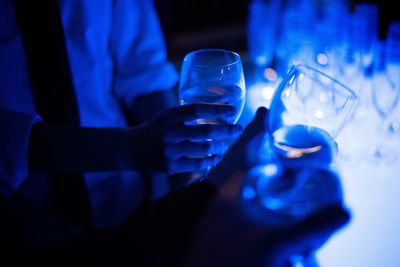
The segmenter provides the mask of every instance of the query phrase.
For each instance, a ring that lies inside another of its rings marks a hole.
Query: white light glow
[[[256,58],[256,60],[257,64],[262,65],[266,64],[267,60],[265,56],[260,56]]]
[[[274,88],[269,86],[266,86],[261,88],[261,95],[264,99],[269,100],[271,100],[274,94],[275,89]]]
[[[324,112],[321,110],[317,110],[315,113],[315,117],[319,119],[322,119],[324,116]]]
[[[287,89],[287,91],[286,89],[284,93],[285,97],[289,97],[291,93],[291,89]]]
[[[278,166],[274,164],[268,164],[262,168],[262,171],[264,175],[269,176],[273,176],[277,174],[278,172]]]

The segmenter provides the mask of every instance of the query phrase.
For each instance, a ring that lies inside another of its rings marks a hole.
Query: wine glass
[[[358,36],[361,50],[362,70],[364,75],[369,73],[372,66],[374,47],[378,39],[378,30],[379,12],[379,8],[378,4],[369,3],[365,2],[355,3],[355,14],[357,18],[358,22],[358,27],[356,35]]]
[[[245,84],[243,68],[240,56],[236,52],[220,49],[203,49],[190,52],[184,57],[181,70],[179,90],[179,97],[181,105],[196,103],[228,104],[234,106],[236,110],[236,114],[230,117],[223,119],[208,119],[199,118],[189,124],[233,124],[237,122],[243,110],[245,101]],[[200,171],[198,175],[200,178],[206,176],[211,166],[204,170]],[[235,140],[227,139],[223,141],[229,146]],[[190,141],[196,142],[195,139]]]
[[[375,46],[377,45],[379,38],[378,25],[379,27],[379,5],[375,3],[360,2],[354,4],[353,20],[353,30],[349,31],[350,36],[349,40],[357,50],[359,61],[357,69],[357,73],[349,73],[347,80],[343,80],[341,75],[342,81],[355,90],[360,100],[360,103],[354,116],[352,123],[355,129],[361,129],[363,124],[369,119],[367,114],[370,114],[372,104],[371,95],[372,97],[371,87],[366,85],[370,83],[372,75],[374,52],[375,54]],[[354,157],[343,157],[343,162],[348,162],[351,158],[354,162]],[[357,134],[357,131],[353,131],[353,134]]]
[[[390,117],[395,111],[399,101],[400,93],[400,30],[398,30],[397,41],[389,32],[386,41],[381,43],[377,46],[376,57],[374,62],[372,82],[372,97],[375,110],[379,116],[381,124],[379,128],[378,144],[373,149],[371,154],[373,160],[381,162],[393,162],[398,156],[394,148],[388,142],[395,131]],[[397,26],[400,28],[400,22]]]
[[[268,67],[272,62],[274,58],[277,42],[279,19],[281,4],[279,0],[262,1],[254,0],[249,2],[248,17],[248,21],[247,25],[248,29],[247,41],[248,47],[249,59],[257,66],[264,68]]]
[[[315,35],[316,11],[314,7],[311,3],[311,1],[301,1],[297,5],[294,1],[284,13],[282,20],[282,27],[280,47],[278,50],[278,72],[285,73],[291,65],[301,62],[308,64],[314,64],[315,42]]]
[[[358,14],[348,14],[342,18],[344,26],[343,40],[339,49],[338,63],[338,74],[342,81],[351,86],[358,91],[360,83],[360,79],[362,75],[362,52],[361,54],[363,40],[362,39],[362,35],[365,25],[361,22],[363,22]]]
[[[268,122],[269,130],[261,147],[264,153],[262,162],[249,172],[243,187],[243,198],[247,212],[254,218],[263,222],[269,227],[273,228],[286,226],[299,221],[314,212],[326,206],[343,202],[339,176],[333,165],[338,148],[335,139],[352,116],[357,106],[358,98],[352,90],[337,80],[314,68],[304,65],[293,65],[283,79],[273,97],[270,109]],[[317,262],[311,251],[308,255],[300,255],[293,258],[292,262],[294,266],[318,266]]]
[[[358,135],[359,133],[358,129],[362,129],[362,126],[365,121],[370,102],[368,101],[367,97],[370,91],[368,86],[365,86],[365,82],[363,74],[363,58],[362,49],[364,41],[365,29],[366,27],[364,17],[363,19],[359,13],[350,13],[342,15],[341,22],[343,27],[342,32],[342,39],[338,51],[336,68],[337,72],[334,77],[340,77],[341,82],[352,88],[358,96],[360,100],[351,122],[351,127],[346,128],[339,138],[338,142],[345,141]],[[342,165],[349,165],[347,166],[358,164],[360,161],[361,146],[356,142],[346,142],[346,144],[339,152],[337,159]]]
[[[358,104],[358,98],[352,90],[339,81],[316,69],[306,65],[299,64],[291,67],[279,86],[273,98],[270,108],[270,112],[268,124],[271,135],[275,141],[283,129],[303,128],[308,131],[320,132],[329,135],[332,139],[336,138],[344,126],[351,118]]]

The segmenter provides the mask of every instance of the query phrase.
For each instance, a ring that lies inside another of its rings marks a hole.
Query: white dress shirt
[[[137,96],[158,90],[170,90],[177,81],[177,73],[173,65],[167,61],[164,41],[155,9],[151,0],[58,0],[62,18],[70,62],[80,113],[81,126],[94,127],[126,127],[127,123],[122,112],[121,103],[131,105]],[[7,198],[14,194],[18,195],[19,202],[11,204],[24,225],[26,239],[29,246],[46,246],[74,236],[79,233],[75,227],[66,224],[54,214],[50,193],[49,181],[47,175],[30,174],[28,170],[27,148],[31,126],[41,118],[36,112],[30,88],[27,65],[20,33],[16,25],[12,0],[0,0],[0,194]],[[144,190],[142,178],[136,172],[103,172],[85,174],[85,179],[89,190],[92,207],[92,220],[94,227],[105,228],[118,224],[132,212],[141,202]]]

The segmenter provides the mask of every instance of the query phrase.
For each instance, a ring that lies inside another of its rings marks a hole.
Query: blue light
[[[256,193],[254,189],[252,187],[248,186],[247,186],[245,187],[244,187],[243,191],[242,195],[243,193],[243,198],[246,199],[252,199],[256,197]]]

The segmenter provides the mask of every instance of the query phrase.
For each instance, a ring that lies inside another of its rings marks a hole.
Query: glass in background
[[[355,90],[359,98],[359,103],[356,111],[351,121],[338,138],[338,141],[345,144],[339,153],[337,161],[344,165],[354,165],[360,162],[367,152],[368,142],[359,137],[364,135],[369,131],[367,124],[371,122],[374,117],[369,115],[375,113],[372,103],[371,95],[372,67],[372,61],[374,54],[374,48],[378,41],[378,6],[368,3],[356,3],[353,11],[342,17],[344,38],[340,48],[339,61],[338,68],[339,72],[337,77],[351,88]]]
[[[390,61],[388,71],[389,69],[389,75],[394,78],[396,85],[400,86],[399,64],[400,50],[400,20],[390,22],[387,37],[387,41],[386,46],[389,50],[390,57]],[[394,145],[396,145],[398,150],[400,150],[400,105],[398,102],[392,117],[391,115],[389,118],[389,130],[392,135],[395,135],[394,140]],[[395,80],[397,76],[397,81]]]
[[[379,8],[377,4],[370,3],[366,2],[362,2],[355,5],[355,14],[357,17],[357,21],[359,21],[360,26],[357,31],[360,31],[361,43],[361,54],[362,70],[364,75],[369,76],[371,73],[372,64],[373,60],[373,55],[374,47],[377,42],[379,38],[379,23],[378,25],[379,17]]]
[[[247,42],[249,58],[253,64],[254,64],[258,67],[263,68],[270,66],[274,58],[277,44],[277,33],[279,25],[280,10],[281,6],[281,1],[277,0],[252,0],[249,5],[247,28]]]
[[[362,37],[364,29],[362,29],[365,25],[362,24],[358,15],[351,13],[343,16],[342,21],[342,25],[344,26],[343,33],[343,40],[340,44],[338,58],[338,62],[337,66],[338,70],[337,77],[346,84],[351,87],[359,94],[360,80],[362,74],[361,51]]]
[[[365,25],[360,20],[360,18],[358,14],[348,12],[347,14],[343,14],[341,21],[343,35],[339,47],[339,53],[337,54],[336,77],[349,87],[353,89],[355,93],[359,96],[361,90],[366,91],[367,87],[362,72],[362,54],[361,56],[362,37]],[[351,119],[351,121],[338,137],[338,142],[343,145],[338,154],[338,160],[339,164],[352,165],[359,163],[361,157],[360,155],[364,145],[357,142],[358,136],[362,136],[364,128],[360,127],[365,121],[366,111],[364,107],[365,103],[365,99],[359,99],[359,101],[355,112]]]
[[[354,29],[353,33],[356,37],[354,41],[356,43],[360,53],[360,66],[359,75],[353,79],[353,83],[348,85],[355,89],[360,99],[360,103],[358,111],[355,115],[355,123],[366,119],[366,114],[373,112],[372,110],[371,88],[368,84],[373,73],[372,74],[373,53],[378,41],[378,31],[379,27],[378,23],[379,9],[376,4],[368,3],[358,3],[355,5],[354,18]]]
[[[394,21],[389,24],[386,41],[385,47],[386,51],[386,55],[388,75],[392,81],[395,86],[400,87],[400,69],[399,71],[400,65],[400,20],[398,21]],[[400,133],[400,111],[396,109],[400,107],[398,103],[395,108],[396,110],[393,113],[394,116],[389,117],[388,129],[392,133],[396,134]]]
[[[314,65],[314,51],[315,31],[315,27],[317,20],[317,7],[314,1],[310,0],[302,0],[300,1],[287,1],[282,18],[282,23],[280,31],[280,38],[276,56],[277,57],[276,68],[279,76],[284,76],[292,64],[303,64]]]
[[[283,5],[281,0],[251,0],[248,6],[247,35],[247,50],[249,59],[251,63],[251,71],[247,74],[251,75],[251,79],[246,79],[247,84],[246,101],[247,105],[240,122],[246,124],[251,121],[258,107],[263,106],[269,106],[271,100],[277,84],[279,80],[275,67],[275,59],[277,47],[279,39],[279,35],[281,20],[280,21]]]
[[[372,97],[375,110],[379,116],[380,120],[378,129],[377,143],[373,148],[370,157],[373,160],[383,162],[392,162],[398,158],[398,150],[394,145],[395,138],[399,137],[395,135],[399,130],[399,113],[395,112],[398,107],[400,91],[400,23],[396,22],[389,26],[386,42],[381,42],[377,47],[377,51],[373,66],[372,87]]]
[[[340,50],[344,41],[347,18],[349,14],[349,3],[345,0],[340,0],[336,1],[326,1],[319,7],[318,18],[316,25],[316,30],[317,38],[315,38],[315,53],[316,67],[325,73],[333,77],[338,76],[338,66],[340,66],[339,58]]]

